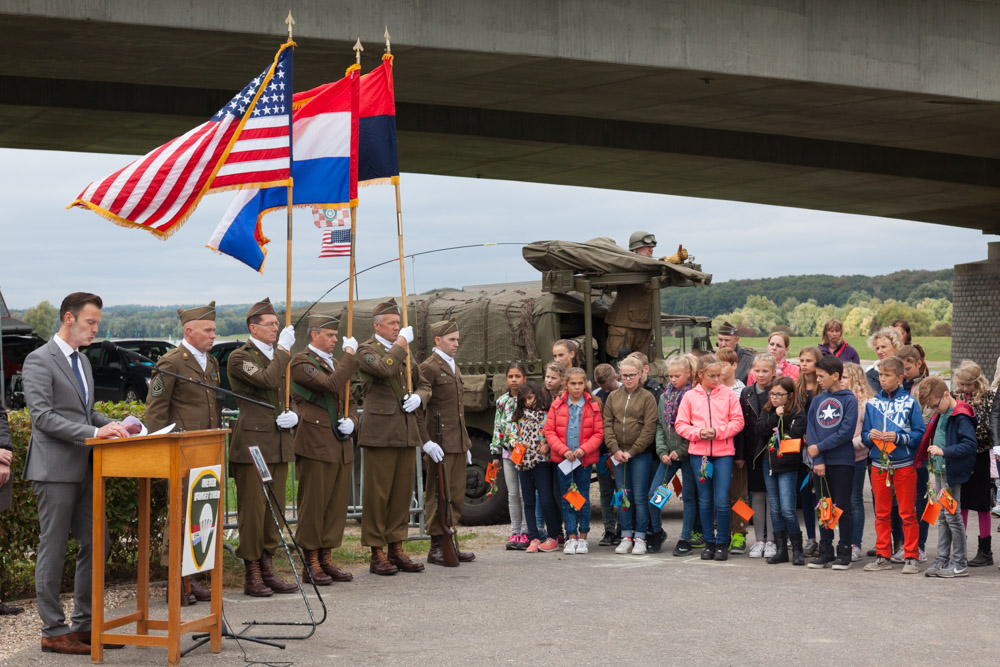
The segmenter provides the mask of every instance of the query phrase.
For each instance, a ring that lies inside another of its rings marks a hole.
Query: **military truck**
[[[498,492],[489,496],[485,476],[494,424],[496,399],[506,391],[505,370],[511,360],[524,362],[530,379],[542,380],[554,341],[565,338],[580,341],[588,373],[592,377],[594,365],[614,358],[605,349],[606,328],[603,318],[613,300],[615,285],[646,283],[652,292],[656,319],[664,324],[655,330],[649,354],[655,375],[666,377],[662,362],[665,335],[669,336],[668,348],[683,351],[704,346],[709,337],[710,319],[660,315],[658,306],[660,288],[708,284],[712,277],[693,265],[674,265],[639,256],[615,246],[611,239],[596,239],[583,244],[560,241],[533,242],[522,250],[526,260],[541,271],[541,280],[531,282],[475,285],[407,297],[407,317],[416,337],[410,348],[414,365],[428,357],[434,345],[428,326],[441,319],[455,318],[462,340],[456,359],[464,378],[466,420],[472,443],[473,464],[467,468],[466,504],[462,519],[467,525],[490,524],[505,521],[508,515],[506,486],[498,480]],[[355,301],[352,336],[363,342],[373,334],[372,311],[384,298]],[[315,304],[309,312],[339,316],[342,336],[347,334],[347,302]],[[305,308],[292,309],[299,348],[307,341]]]

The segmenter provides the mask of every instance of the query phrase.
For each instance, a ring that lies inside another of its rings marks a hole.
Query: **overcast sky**
[[[914,222],[694,198],[514,182],[404,174],[401,178],[406,253],[466,244],[564,239],[578,241],[608,235],[624,246],[631,232],[640,229],[654,233],[664,254],[671,254],[680,241],[716,281],[811,273],[876,275],[903,269],[938,269],[985,258],[987,238],[977,231]],[[0,288],[10,309],[26,308],[46,299],[57,305],[67,293],[80,290],[100,294],[107,305],[130,304],[248,303],[267,296],[282,303],[285,291],[285,214],[275,212],[264,218],[264,233],[272,239],[262,276],[230,257],[217,255],[204,246],[235,193],[208,195],[182,229],[165,242],[142,230],[119,228],[86,209],[64,209],[90,181],[102,178],[132,161],[130,156],[0,149],[0,216]],[[406,263],[409,292],[473,284],[537,279],[539,274],[522,259],[518,246],[498,246],[436,253]],[[307,209],[294,214],[293,300],[313,300],[348,275],[347,259],[318,259],[321,234]],[[359,270],[397,255],[394,194],[391,186],[372,186],[359,191],[357,263]],[[391,263],[359,277],[360,298],[399,294],[399,268]],[[330,301],[347,299],[346,284],[326,298]],[[817,252],[809,248],[812,240],[820,244]]]

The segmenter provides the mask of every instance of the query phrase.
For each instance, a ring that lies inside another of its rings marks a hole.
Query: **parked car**
[[[25,358],[32,352],[45,344],[46,340],[31,332],[31,327],[25,324],[26,330],[17,330],[12,327],[4,326],[2,338],[2,351],[4,395],[9,409],[19,409],[24,407],[23,394],[20,385],[20,375]]]
[[[163,355],[176,346],[163,340],[151,340],[131,339],[114,341],[119,347],[136,352],[150,359],[152,363],[134,360],[120,350],[104,350],[99,341],[83,347],[79,350],[88,356],[92,366],[95,386],[94,391],[95,401],[146,401],[153,364]]]
[[[231,387],[227,370],[228,358],[233,351],[244,345],[245,341],[233,340],[217,342],[209,352],[219,362],[220,382],[220,387],[231,391]],[[223,396],[222,401],[223,409],[237,410],[238,406],[236,400],[230,396]]]

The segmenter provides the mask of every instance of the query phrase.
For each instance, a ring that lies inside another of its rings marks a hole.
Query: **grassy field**
[[[920,344],[926,353],[928,361],[949,361],[951,354],[951,337],[914,337],[913,342]],[[867,347],[867,337],[855,336],[847,336],[847,342],[857,350],[862,360],[874,360],[877,356]],[[799,352],[803,347],[820,345],[820,337],[792,337],[788,358],[797,358]],[[749,338],[745,337],[740,339],[740,346],[752,348],[759,352],[767,350],[767,338]]]

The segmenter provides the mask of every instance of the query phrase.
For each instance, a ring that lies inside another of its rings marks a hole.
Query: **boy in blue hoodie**
[[[864,443],[870,450],[872,488],[875,502],[876,558],[864,567],[865,572],[891,569],[891,520],[892,498],[894,492],[903,526],[904,544],[904,574],[919,574],[918,555],[919,528],[916,513],[916,483],[915,456],[925,430],[925,425],[916,401],[903,387],[904,363],[896,357],[886,357],[879,363],[879,380],[882,390],[867,402],[861,436]]]
[[[808,563],[808,568],[819,569],[831,567],[836,570],[845,570],[850,568],[853,525],[853,516],[850,510],[854,475],[854,457],[853,440],[858,414],[857,400],[853,392],[842,387],[843,362],[835,356],[825,356],[816,362],[815,369],[818,386],[824,391],[811,400],[808,417],[806,438],[808,456],[812,459],[817,495],[822,498],[828,490],[834,505],[844,511],[839,520],[840,535],[835,557],[833,546],[833,530],[821,526],[819,549],[816,557]]]
[[[927,461],[933,473],[932,482],[936,493],[940,494],[946,488],[959,505],[961,485],[969,479],[976,463],[977,446],[975,410],[968,403],[954,399],[941,378],[928,377],[920,385],[919,401],[923,407],[935,411],[917,453],[917,462]],[[924,572],[927,577],[951,578],[968,576],[965,529],[960,512],[950,513],[943,509],[939,514],[937,555],[933,564]]]

